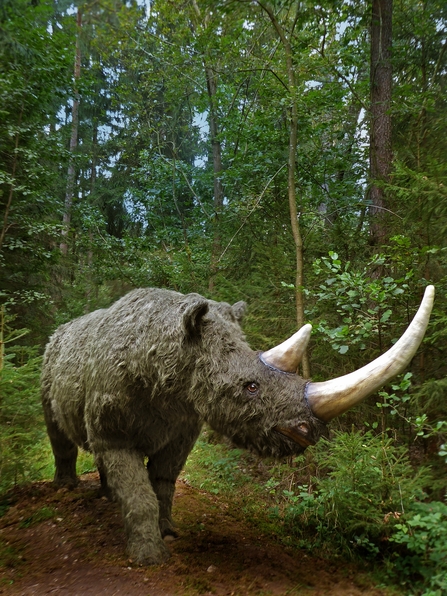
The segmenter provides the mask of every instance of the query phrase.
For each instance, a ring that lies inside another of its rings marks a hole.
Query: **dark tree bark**
[[[371,103],[370,150],[370,169],[371,185],[370,189],[371,211],[371,241],[373,245],[382,245],[386,239],[386,215],[387,203],[383,184],[389,182],[392,164],[392,141],[391,137],[392,129],[391,113],[392,73],[391,55],[392,47],[392,22],[393,0],[372,0],[371,40],[370,75]]]
[[[89,248],[87,254],[87,271],[86,284],[85,301],[84,314],[90,313],[91,300],[93,292],[97,292],[98,288],[95,285],[92,278],[93,254],[93,232],[91,228],[89,231]],[[91,170],[90,187],[90,194],[93,194],[95,189],[97,174],[98,135],[98,121],[96,117],[93,117],[92,144]]]
[[[60,249],[63,255],[67,255],[68,249],[67,241],[71,220],[71,215],[74,192],[76,168],[75,167],[74,153],[77,147],[78,141],[79,111],[79,99],[78,82],[80,78],[81,64],[80,37],[80,32],[82,24],[82,13],[78,6],[77,15],[77,25],[76,48],[74,70],[74,94],[72,110],[72,128],[70,142],[70,158],[68,167],[66,191],[64,208],[62,233],[63,239],[60,245]]]

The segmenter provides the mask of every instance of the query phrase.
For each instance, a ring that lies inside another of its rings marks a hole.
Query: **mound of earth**
[[[139,567],[125,556],[125,538],[118,505],[100,496],[98,474],[89,474],[81,477],[80,485],[74,490],[56,489],[49,483],[43,482],[15,489],[10,496],[10,507],[0,521],[0,594],[31,596],[43,595],[86,596],[193,596],[206,594],[236,596],[298,596],[384,596],[386,592],[371,587],[363,575],[352,567],[344,565],[340,567],[328,562],[285,547],[241,519],[241,514],[234,515],[222,496],[216,496],[194,489],[182,481],[178,481],[174,504],[174,517],[181,537],[169,544],[172,556],[167,563],[157,567]]]

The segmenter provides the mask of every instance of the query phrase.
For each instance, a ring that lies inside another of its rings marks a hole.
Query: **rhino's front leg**
[[[128,541],[127,546],[128,553],[131,559],[140,564],[158,564],[166,560],[169,556],[169,551],[163,541],[159,527],[159,509],[157,497],[149,481],[141,453],[128,450],[110,450],[99,454],[100,459],[107,477],[107,484],[120,504],[126,533]]]
[[[172,521],[171,512],[176,480],[182,470],[188,456],[196,441],[202,425],[198,423],[184,432],[169,443],[162,449],[150,457],[147,466],[149,478],[151,484],[157,496],[159,504],[159,526],[162,537],[169,536],[178,537]]]

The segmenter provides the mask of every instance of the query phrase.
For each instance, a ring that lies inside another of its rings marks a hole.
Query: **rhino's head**
[[[296,372],[310,337],[311,325],[306,325],[282,344],[262,353],[253,352],[241,337],[234,333],[234,325],[229,333],[222,335],[216,332],[209,314],[207,326],[213,336],[203,342],[207,352],[201,356],[199,366],[203,371],[202,382],[196,385],[199,410],[212,427],[231,438],[237,445],[253,449],[261,455],[272,455],[278,457],[299,453],[327,434],[327,423],[363,400],[405,369],[415,354],[424,336],[434,299],[434,286],[428,286],[421,305],[412,322],[402,337],[386,353],[357,371],[326,382],[314,382],[303,379]],[[238,318],[233,314],[240,308],[227,306],[233,322]]]

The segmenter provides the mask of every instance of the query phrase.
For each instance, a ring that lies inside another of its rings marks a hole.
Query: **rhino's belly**
[[[124,399],[121,403],[102,401],[101,407],[97,408],[88,404],[86,410],[86,423],[89,443],[93,451],[99,451],[107,449],[135,449],[149,456],[159,451],[174,441],[188,441],[191,436],[195,436],[201,424],[199,417],[191,408],[184,407],[180,404],[147,403],[136,406],[135,402],[126,404]]]

